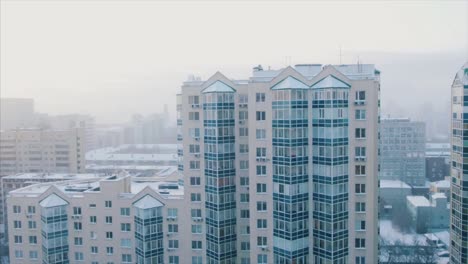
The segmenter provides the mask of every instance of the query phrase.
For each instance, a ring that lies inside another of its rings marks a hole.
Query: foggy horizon
[[[217,71],[232,79],[247,79],[253,67],[260,64],[265,68],[279,69],[289,65],[305,63],[338,64],[373,63],[382,73],[382,113],[419,119],[421,106],[430,104],[436,111],[448,110],[450,99],[447,92],[455,73],[468,58],[467,45],[468,26],[466,13],[468,2],[447,2],[375,3],[361,2],[346,3],[300,2],[293,7],[278,1],[265,5],[260,2],[248,3],[197,3],[137,2],[131,5],[126,2],[25,2],[1,1],[1,97],[34,98],[36,111],[53,115],[76,113],[93,115],[98,123],[123,123],[136,113],[145,115],[163,111],[163,104],[168,105],[171,116],[175,116],[175,95],[189,75],[201,76],[204,81]],[[328,11],[337,16],[331,18],[325,16]],[[316,26],[326,21],[328,28]],[[101,19],[100,12],[106,12],[106,19]],[[417,19],[412,15],[418,11]]]

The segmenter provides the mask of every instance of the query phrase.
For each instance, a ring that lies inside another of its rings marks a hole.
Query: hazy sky
[[[175,110],[175,96],[182,82],[190,73],[207,78],[218,70],[233,78],[247,78],[253,65],[261,64],[265,67],[280,68],[288,64],[305,63],[335,64],[340,62],[339,50],[342,46],[342,63],[356,63],[358,56],[363,63],[375,63],[382,72],[382,105],[387,112],[413,111],[416,106],[431,104],[440,108],[447,106],[450,98],[450,85],[455,73],[468,58],[468,1],[381,1],[277,2],[260,1],[214,2],[110,1],[9,1],[1,0],[1,97],[30,97],[36,99],[36,111],[54,113],[89,113],[95,115],[98,122],[115,122],[127,120],[133,112],[148,113],[161,111],[165,103]]]

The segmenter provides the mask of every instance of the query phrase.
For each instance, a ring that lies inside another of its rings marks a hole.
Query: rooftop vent
[[[259,64],[259,65],[253,68],[254,73],[255,72],[259,71],[263,71],[263,67]]]

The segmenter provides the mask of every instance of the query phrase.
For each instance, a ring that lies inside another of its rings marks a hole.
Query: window
[[[113,239],[113,232],[109,231],[107,231],[106,234],[106,239]]]
[[[81,215],[82,214],[81,207],[73,207],[73,215]]]
[[[200,217],[202,216],[201,211],[201,209],[191,209],[191,217]]]
[[[200,161],[190,161],[189,166],[190,169],[195,170],[199,170],[200,168]]]
[[[366,221],[364,220],[357,220],[356,223],[356,230],[359,231],[365,231],[366,229]]]
[[[200,152],[200,145],[198,144],[190,144],[189,147],[189,153],[194,154],[199,154]]]
[[[250,213],[248,209],[244,210],[241,210],[241,218],[247,219],[250,218]]]
[[[111,208],[112,206],[112,201],[105,201],[105,207],[107,208]]]
[[[95,216],[90,216],[90,223],[95,224],[97,223],[97,217]]]
[[[356,202],[355,207],[356,207],[355,210],[357,212],[365,212],[366,210],[366,206],[365,202]]]
[[[193,138],[199,138],[200,136],[200,129],[198,128],[189,128],[189,135]]]
[[[249,235],[250,233],[250,226],[246,225],[248,226],[242,226],[244,225],[240,226],[240,234],[243,235]]]
[[[362,159],[366,157],[366,147],[355,147],[355,155],[356,159]]]
[[[113,255],[114,251],[113,247],[106,247],[106,251],[107,255]]]
[[[179,241],[177,240],[170,240],[168,241],[169,245],[168,247],[171,249],[175,249],[179,248]]]
[[[199,96],[190,96],[188,98],[190,106],[191,105],[199,105]]]
[[[199,193],[191,193],[191,201],[194,202],[200,202],[201,200],[201,194]]]
[[[258,183],[257,182],[256,188],[256,192],[259,193],[266,193],[267,191],[266,184]]]
[[[366,97],[365,99],[366,96],[365,91],[356,91],[356,101],[365,101]]]
[[[28,222],[28,228],[31,229],[36,229],[37,227],[36,221],[31,221],[33,220],[29,221]]]
[[[243,170],[247,170],[249,167],[249,161],[247,160],[241,160],[240,163],[240,169]]]
[[[267,219],[257,219],[257,228],[262,229],[266,229],[267,227]]]
[[[168,224],[168,233],[178,233],[178,224]]]
[[[358,139],[365,139],[366,137],[366,129],[364,128],[356,128],[355,131],[355,138]]]
[[[179,256],[169,256],[169,264],[179,264]]]
[[[203,264],[202,260],[202,256],[192,256],[192,263],[190,264]]]
[[[362,109],[356,109],[355,112],[355,119],[358,120],[365,120],[366,118],[366,110]]]
[[[130,254],[122,254],[122,258],[121,258],[123,263],[131,263],[132,261],[132,255]]]
[[[94,240],[95,239],[97,239],[97,233],[95,231],[91,231],[90,234],[90,238]]]
[[[15,250],[15,258],[23,258],[23,251],[21,250]]]
[[[366,192],[365,188],[365,184],[356,184],[355,187],[355,193],[358,194],[365,194]]]
[[[256,139],[266,139],[266,130],[264,129],[256,129]]]
[[[257,201],[257,211],[262,212],[267,211],[267,205],[266,201]]]
[[[363,256],[356,256],[355,261],[356,259],[355,264],[366,264],[365,261],[365,257]]]
[[[260,148],[256,148],[256,156],[257,158],[262,157],[266,157],[266,148],[262,147]]]
[[[36,207],[34,206],[28,206],[28,214],[35,214],[36,210]]]
[[[256,175],[259,176],[266,176],[266,165],[257,165],[256,168]]]
[[[248,111],[239,111],[239,120],[248,120]]]
[[[191,120],[195,121],[199,120],[200,113],[198,112],[189,112],[189,120]]]
[[[79,246],[83,245],[83,241],[82,237],[75,237],[74,240],[74,245]]]
[[[89,204],[89,207],[92,208],[96,208],[96,204]]]
[[[168,212],[168,217],[177,218],[178,214],[178,212],[177,208],[168,208],[167,214]]]
[[[97,254],[98,252],[98,247],[96,246],[91,246],[91,253],[93,254]]]
[[[249,194],[247,193],[241,193],[240,196],[240,202],[243,203],[248,203],[249,201]]]
[[[29,243],[32,244],[37,244],[37,236],[29,236]]]
[[[195,177],[190,177],[190,185],[193,186],[197,186],[201,185],[201,179],[202,178],[198,177],[193,176]]]
[[[356,165],[355,168],[355,175],[358,176],[365,176],[366,172],[366,166],[364,165]]]
[[[267,255],[265,254],[259,254],[257,257],[257,263],[260,264],[267,264]]]
[[[120,244],[122,248],[131,248],[131,239],[127,238],[123,239],[121,239],[121,243]]]
[[[239,136],[242,137],[247,137],[248,135],[248,128],[244,127],[240,127],[242,128],[239,128]]]
[[[201,234],[202,232],[202,225],[197,224],[195,225],[191,225],[191,232],[194,234]]]
[[[263,236],[258,236],[257,239],[257,246],[267,246],[267,237]]]
[[[256,93],[256,102],[265,102],[265,93]]]
[[[239,147],[239,152],[242,153],[248,153],[249,151],[249,149],[248,144],[240,144]]]
[[[239,264],[251,264],[250,259],[249,257],[242,257],[241,259],[241,263]]]
[[[124,232],[130,232],[131,230],[131,224],[129,223],[121,223],[121,231]]]
[[[264,121],[266,118],[266,112],[264,111],[256,111],[256,120],[259,121]]]
[[[130,208],[120,208],[120,215],[123,216],[130,216]]]
[[[250,242],[241,242],[241,250],[244,251],[249,251],[250,249]]]
[[[192,249],[202,249],[202,241],[192,241]]]
[[[13,207],[13,213],[18,214],[22,213],[21,212],[21,206],[15,205]]]
[[[355,248],[365,248],[365,239],[363,238],[356,238],[355,241]]]
[[[84,260],[84,256],[82,252],[75,252],[75,260],[78,261],[82,261]]]
[[[38,252],[36,251],[29,251],[29,258],[32,259],[38,259]]]
[[[248,186],[249,184],[249,178],[247,177],[240,177],[240,185],[243,186]]]
[[[82,229],[82,222],[74,222],[74,230],[79,231],[83,230]]]
[[[22,244],[23,240],[22,242],[22,236],[16,235],[14,237],[14,243],[17,244]]]
[[[14,222],[14,228],[17,229],[21,229],[22,227],[22,223],[20,222],[22,221],[16,220]]]
[[[112,224],[113,220],[112,222],[112,216],[106,216],[105,219],[105,223],[108,224]]]

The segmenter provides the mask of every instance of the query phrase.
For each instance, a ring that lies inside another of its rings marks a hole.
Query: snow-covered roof
[[[34,181],[37,180],[64,180],[85,179],[89,179],[98,177],[100,175],[92,173],[73,174],[65,173],[21,173],[19,174],[11,175],[3,177],[2,180],[9,180],[7,179],[16,180]]]
[[[447,198],[445,194],[443,193],[435,193],[431,195],[432,199],[436,199],[441,198],[445,199]]]
[[[431,205],[428,199],[423,196],[408,196],[406,197],[409,203],[410,202],[413,206],[418,207],[426,207],[431,206]]]
[[[401,181],[397,180],[380,180],[380,188],[400,188],[411,189],[411,187],[407,184]]]
[[[134,203],[134,206],[141,209],[148,209],[158,207],[160,207],[164,205],[159,201],[150,195],[145,195],[145,196]]]
[[[287,77],[270,88],[273,90],[292,89],[309,89],[309,87],[305,84],[297,79],[291,76],[289,76]]]
[[[47,208],[61,206],[66,205],[69,203],[54,193],[44,199],[40,202],[40,206],[43,207]]]
[[[232,93],[236,91],[235,89],[221,81],[218,80],[203,90],[202,93],[210,93],[227,92]]]
[[[350,88],[351,86],[345,82],[339,79],[332,75],[328,75],[328,76],[320,80],[311,86],[312,89],[333,88]]]
[[[442,181],[431,182],[431,185],[436,187],[439,188],[450,188],[450,182],[447,180],[440,180]]]

